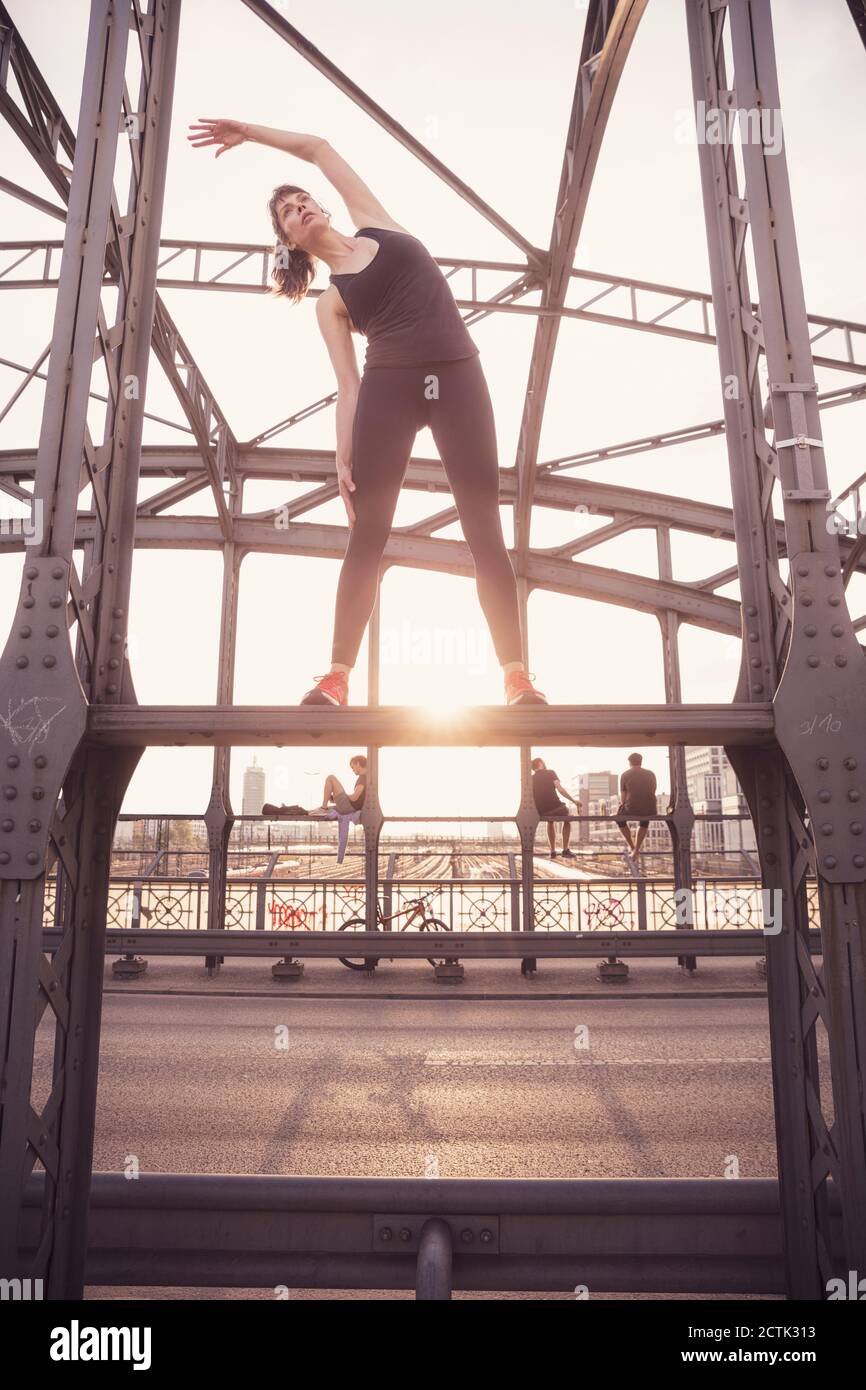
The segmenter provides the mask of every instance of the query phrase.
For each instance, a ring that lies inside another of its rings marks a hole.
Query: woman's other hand
[[[248,139],[245,124],[231,119],[200,118],[198,123],[190,125],[188,138],[195,148],[213,145],[220,145],[215,154],[217,158],[226,150],[239,145]]]
[[[354,524],[355,515],[350,493],[356,490],[352,477],[352,462],[350,458],[337,458],[337,474],[340,494],[346,508],[350,530]]]

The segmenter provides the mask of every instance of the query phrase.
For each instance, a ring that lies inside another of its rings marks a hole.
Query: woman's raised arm
[[[320,137],[312,134],[298,133],[241,122],[226,118],[201,118],[198,122],[190,125],[188,138],[195,148],[217,145],[216,156],[246,141],[271,146],[310,162],[315,162],[318,146],[328,144]]]
[[[361,227],[365,225],[387,228],[403,232],[407,230],[393,220],[371,190],[357,173],[327,140],[323,140],[313,156],[313,161],[340,195],[356,227]]]

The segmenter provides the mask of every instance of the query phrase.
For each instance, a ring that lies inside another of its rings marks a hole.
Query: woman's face
[[[291,246],[305,247],[309,241],[311,232],[322,229],[327,223],[327,219],[321,208],[309,194],[302,192],[288,195],[280,201],[276,209],[277,221],[284,239]]]

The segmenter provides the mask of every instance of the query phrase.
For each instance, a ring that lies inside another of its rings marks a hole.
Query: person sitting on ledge
[[[325,780],[321,806],[309,811],[311,817],[329,817],[332,812],[332,804],[339,814],[349,814],[362,808],[365,795],[367,758],[363,755],[355,755],[350,761],[349,765],[356,777],[355,785],[351,793],[347,793],[339,779],[333,774],[328,774]]]
[[[531,763],[533,796],[539,816],[550,816],[560,813],[564,816],[568,816],[568,809],[556,794],[559,793],[573,803],[579,815],[580,803],[572,797],[559,780],[555,771],[548,769],[542,758],[535,758]],[[566,819],[562,823],[562,857],[576,858],[569,847],[570,835],[570,822]],[[555,831],[556,822],[551,819],[547,823],[551,859],[556,857]]]
[[[642,768],[642,754],[633,752],[628,759],[630,766],[621,776],[620,783],[621,804],[616,812],[616,820],[629,845],[631,860],[637,863],[649,824],[649,819],[640,819],[636,842],[632,840],[631,832],[627,822],[629,818],[646,817],[657,814],[656,791],[656,776],[651,770]]]

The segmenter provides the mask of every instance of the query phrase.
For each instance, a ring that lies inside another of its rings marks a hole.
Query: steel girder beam
[[[712,297],[707,292],[570,266],[566,272],[569,282],[583,283],[594,292],[576,306],[520,305],[516,300],[541,288],[532,265],[484,259],[441,256],[433,258],[450,279],[461,271],[470,271],[470,289],[466,295],[454,294],[458,307],[471,310],[464,321],[470,324],[496,312],[580,320],[713,345],[717,339],[711,324]],[[161,243],[170,252],[161,265],[173,264],[176,257],[187,256],[192,262],[188,277],[158,275],[157,284],[160,288],[208,290],[229,293],[266,294],[268,266],[274,248],[257,244],[170,240]],[[14,255],[14,261],[0,269],[0,290],[55,288],[57,281],[51,266],[63,243],[57,240],[31,238],[23,241],[0,241],[0,255]],[[808,317],[813,344],[833,334],[839,337],[838,349],[833,354],[812,356],[816,365],[861,374],[866,372],[866,342],[855,344],[854,338],[866,335],[866,323],[811,313]],[[477,294],[477,276],[480,271],[518,276],[484,300]],[[41,252],[40,273],[8,279],[12,271]],[[232,258],[208,276],[202,258],[219,253]],[[610,304],[608,313],[590,308],[620,293],[628,308],[617,310]],[[247,280],[228,280],[221,278],[248,264],[256,270]],[[9,184],[6,191],[33,203],[36,196]],[[62,211],[47,203],[41,210],[62,217]],[[641,295],[653,295],[653,304],[642,307]],[[314,301],[323,290],[311,289],[307,297]],[[692,323],[671,322],[672,316],[687,317]],[[659,296],[671,301],[660,309]]]
[[[25,563],[18,609],[0,664],[0,706],[10,709],[2,731],[7,806],[21,808],[4,820],[4,847],[0,853],[0,940],[5,1007],[0,1012],[4,1077],[0,1131],[0,1246],[4,1267],[12,1269],[24,1182],[37,1159],[46,1168],[45,1200],[31,1274],[45,1278],[49,1297],[81,1297],[98,1065],[105,918],[111,846],[116,816],[141,751],[128,749],[120,757],[84,743],[87,709],[102,701],[134,699],[123,643],[128,602],[143,393],[146,380],[180,5],[156,0],[146,15],[130,0],[92,0],[78,141],[68,198],[67,228],[34,487],[45,508],[44,536]],[[132,170],[127,212],[118,216],[113,185],[121,116],[129,107],[125,86],[130,30],[137,36],[141,72],[140,121],[127,127]],[[60,859],[63,940],[50,968],[38,955],[45,868],[49,856]],[[36,1028],[46,1007],[53,1011],[56,1036],[52,1092],[39,1115],[30,1097]],[[89,438],[86,419],[95,342],[103,350],[109,386],[105,442],[97,448]],[[79,495],[84,482],[93,486],[95,508],[89,571],[80,585],[71,563]],[[109,329],[100,303],[107,254],[121,282],[117,322]],[[80,661],[74,664],[66,627],[77,617]],[[32,139],[50,168],[50,137]],[[135,375],[142,390],[128,397],[122,385]]]
[[[652,614],[667,609],[681,613],[682,620],[718,632],[739,633],[739,604],[733,600],[675,581],[666,581],[537,553],[531,555],[526,580],[534,588],[598,600]],[[320,558],[342,559],[348,537],[348,528],[296,521],[279,530],[271,521],[251,521],[238,517],[234,522],[234,541],[245,550],[258,553],[311,555]],[[470,578],[475,573],[470,550],[465,542],[428,536],[406,537],[397,532],[388,537],[382,564],[442,571]],[[139,519],[135,530],[138,548],[165,548],[175,545],[192,549],[220,549],[224,540],[217,519],[159,517]],[[97,524],[86,516],[81,519],[76,533],[80,542],[86,543]]]
[[[464,320],[468,325],[496,312],[585,321],[712,345],[717,340],[709,319],[713,299],[706,292],[570,266],[567,271],[568,282],[583,283],[593,292],[577,306],[521,305],[515,301],[540,288],[538,277],[531,264],[442,256],[434,258],[450,279],[462,270],[470,271],[470,289],[466,295],[454,294],[458,307],[471,310]],[[161,288],[209,290],[230,293],[267,293],[268,264],[274,248],[257,244],[170,240],[163,241],[163,248],[173,252],[161,264],[173,264],[176,257],[185,255],[193,261],[188,277],[158,275],[157,285]],[[0,255],[11,254],[16,258],[0,270],[0,290],[56,288],[57,280],[51,269],[63,242],[34,238],[22,241],[0,241]],[[808,315],[813,344],[833,334],[839,337],[838,349],[832,354],[812,356],[815,365],[861,374],[866,372],[866,342],[855,344],[854,338],[866,335],[866,323],[818,314]],[[518,275],[489,298],[481,299],[477,292],[477,274],[481,272]],[[41,252],[40,273],[9,279],[10,273]],[[204,256],[221,254],[232,257],[210,275],[205,274]],[[612,303],[605,312],[590,308],[620,293],[628,308],[617,310]],[[249,263],[256,271],[246,280],[228,280],[221,278]],[[10,184],[5,191],[34,203],[35,196]],[[41,210],[62,217],[62,211],[47,203]],[[653,304],[643,307],[640,296],[653,295]],[[311,289],[306,297],[314,301],[323,290]],[[671,322],[674,315],[691,319],[692,323]],[[660,309],[658,297],[671,301]]]
[[[316,706],[214,706],[204,710],[194,706],[93,705],[88,714],[87,737],[101,747],[256,745],[378,746],[622,746],[628,742],[660,746],[675,743],[697,745],[725,743],[767,746],[774,738],[771,706],[750,704],[654,705],[519,707],[473,706],[452,714],[439,714],[421,707],[345,707],[336,712]]]
[[[626,528],[666,526],[671,529],[734,541],[733,509],[714,504],[586,478],[539,474],[536,483],[536,505],[567,511],[584,506],[589,513],[625,519]],[[307,512],[335,495],[333,452],[241,446],[237,455],[236,472],[240,483],[251,479],[322,483],[317,489],[284,504],[286,520]],[[189,495],[205,486],[200,449],[195,446],[158,446],[141,449],[141,477],[178,476],[191,481],[183,496]],[[17,486],[22,479],[32,478],[36,452],[24,450],[0,450],[0,487],[29,502],[31,496]],[[403,485],[408,490],[449,493],[450,489],[440,460],[410,459]],[[866,569],[863,539],[838,533],[847,576],[856,569]],[[454,509],[450,508],[394,532],[398,535],[424,534],[450,523],[455,517]],[[556,556],[591,547],[608,537],[599,530],[572,543],[547,549],[531,549],[530,554]],[[174,499],[168,489],[137,504],[137,517],[144,518],[163,514]],[[517,499],[516,470],[500,469],[500,500],[507,503]],[[238,514],[238,520],[252,522],[270,519],[283,507]],[[778,553],[785,554],[786,538],[783,519],[775,522]],[[178,544],[196,537],[183,535],[184,517],[165,516],[178,524]],[[0,551],[21,547],[16,537],[0,538]],[[858,479],[836,499],[841,501],[864,480]],[[698,589],[713,587],[704,579],[693,586]]]
[[[227,481],[233,494],[238,488],[235,466],[237,447],[235,438],[190,350],[181,336],[162,300],[157,298],[153,327],[153,346],[157,357],[189,421],[204,463],[211,495],[215,502],[220,527],[225,542],[232,538],[232,515],[226,502],[223,486]],[[198,480],[193,487],[188,479],[171,490],[170,502],[180,500],[201,488],[202,480]]]
[[[712,297],[693,291],[571,269],[570,278],[605,282],[607,288],[585,302],[597,303],[618,290],[628,290],[631,316],[593,313],[584,308],[559,308],[558,315],[713,344],[717,337],[710,331],[708,310]],[[515,271],[522,268],[508,263],[441,258],[436,258],[442,269],[470,268],[472,285],[469,299],[457,298],[458,307],[470,309],[464,320],[469,326],[495,312],[517,311],[542,316],[555,312],[548,307],[519,305],[516,301],[539,286],[530,269],[485,300],[477,298],[477,270]],[[724,432],[724,421],[718,420],[658,433],[636,440],[599,448],[535,465],[538,474],[615,458],[711,437]],[[23,253],[0,273],[0,289],[55,287],[57,282],[51,275],[51,259],[63,244],[58,241],[0,242],[0,252]],[[262,258],[262,273],[265,277],[271,248],[225,243],[181,243],[173,241],[163,244],[195,252],[193,276],[200,277],[202,251],[221,249],[235,254],[227,266],[209,279],[182,280],[159,277],[156,283],[164,288],[195,287],[246,292],[259,290],[259,282],[224,282],[219,277],[255,255]],[[840,355],[815,357],[815,365],[857,373],[866,371],[866,362],[858,360],[852,335],[866,333],[866,324],[814,315],[809,318],[813,343],[833,332],[840,336]],[[259,434],[247,446],[260,443],[335,402],[336,394],[332,392]],[[866,399],[866,385],[823,392],[818,397],[821,408]],[[41,279],[6,279],[9,272],[37,251],[44,253]],[[671,306],[650,316],[641,313],[638,295],[641,290],[671,297]],[[698,309],[704,327],[700,333],[669,322],[670,315],[681,312],[685,305]],[[229,467],[235,455],[235,441],[221,416],[218,424],[228,443]],[[168,503],[190,496],[186,483],[164,494]],[[5,189],[39,206],[43,201],[11,184]],[[47,204],[41,209],[62,218],[64,211]],[[27,373],[30,369],[5,360],[2,365]],[[321,291],[311,290],[308,297],[315,299]],[[163,317],[168,313],[160,300]],[[184,406],[187,399],[178,392]]]
[[[586,22],[542,294],[541,308],[554,313],[541,317],[536,326],[517,450],[518,497],[515,513],[515,538],[518,575],[524,576],[528,554],[539,441],[554,352],[579,235],[601,142],[621,72],[646,5],[646,0],[625,0],[615,5],[591,0]]]
[[[778,1184],[773,1179],[741,1179],[735,1182],[701,1179],[437,1179],[145,1174],[133,1183],[114,1173],[95,1173],[93,1182],[92,1241],[88,1253],[87,1280],[96,1285],[291,1286],[333,1288],[413,1288],[424,1229],[431,1218],[440,1220],[453,1244],[453,1286],[460,1289],[573,1291],[576,1270],[593,1291],[707,1294],[779,1294],[785,1287]],[[21,1245],[30,1247],[43,1190],[35,1178],[28,1189]],[[845,1274],[838,1234],[838,1200],[834,1200],[833,1267]],[[246,1231],[244,1250],[226,1250],[226,1226]],[[384,1228],[408,1230],[404,1242],[387,1241]]]
[[[105,949],[108,954],[140,953],[144,948],[149,955],[187,958],[209,954],[247,959],[299,958],[334,959],[347,954],[347,937],[336,930],[321,931],[213,930],[146,928],[123,930],[107,928]],[[619,931],[542,931],[533,942],[533,953],[537,958],[579,960],[615,955],[639,959],[664,959],[687,952],[693,957],[738,958],[761,956],[766,952],[766,935],[762,930],[736,929]],[[444,933],[404,931],[390,933],[387,942],[388,958],[404,960],[424,959],[438,955],[455,955],[468,960],[520,958],[526,950],[519,933],[507,929]],[[374,958],[383,954],[382,932],[352,932],[350,948],[354,956]],[[50,954],[58,950],[63,936],[59,930],[47,927],[42,934],[43,949]],[[820,953],[820,932],[812,929],[809,945],[813,953]],[[286,881],[276,880],[269,885],[275,889],[286,886]]]
[[[538,478],[553,476],[562,470],[652,452],[682,444],[697,442],[723,435],[725,431],[725,419],[718,419],[680,428],[656,432],[636,439],[600,447],[537,464]],[[861,385],[818,393],[817,399],[819,410],[866,400],[866,383]]]
[[[729,751],[757,827],[765,887],[783,893],[783,931],[768,941],[767,960],[779,1168],[789,1292],[794,1297],[820,1297],[830,1269],[826,1184],[831,1173],[840,1192],[849,1264],[866,1259],[866,1153],[864,1149],[862,1071],[857,1069],[866,1023],[862,996],[866,860],[846,819],[845,800],[861,797],[855,750],[866,745],[866,671],[845,604],[838,540],[827,528],[827,489],[809,333],[799,268],[785,153],[769,151],[763,140],[763,115],[781,119],[769,0],[686,0],[695,102],[722,113],[739,110],[745,188],[740,190],[732,141],[698,143],[723,382],[737,381],[736,394],[723,390],[743,607],[743,654],[736,699],[764,702],[772,694],[780,749],[746,754],[732,746]],[[825,974],[815,972],[806,949],[805,873],[818,864]],[[814,1025],[820,1019],[829,1033],[837,1121],[829,1130],[820,1107]],[[786,587],[779,574],[772,497],[780,482],[792,582]],[[766,354],[776,438],[769,444],[756,366],[761,346]],[[761,309],[754,315],[749,295],[745,246],[750,231]],[[729,24],[734,79],[726,74],[725,27]],[[749,113],[759,118],[760,135],[748,128]],[[814,843],[816,827],[824,838],[819,856]]]

